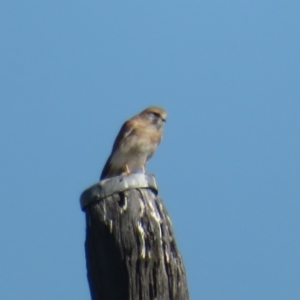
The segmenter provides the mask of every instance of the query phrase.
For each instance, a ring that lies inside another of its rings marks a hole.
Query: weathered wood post
[[[189,300],[185,271],[181,256],[177,248],[170,219],[160,197],[157,195],[158,191],[154,176],[147,174],[131,174],[126,176],[119,176],[103,180],[94,185],[83,192],[80,199],[81,207],[86,215],[86,237],[85,248],[86,254],[87,274],[92,300]]]

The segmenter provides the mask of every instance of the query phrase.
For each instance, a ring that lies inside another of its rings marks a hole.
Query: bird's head
[[[147,108],[140,113],[140,117],[141,116],[147,120],[150,124],[158,128],[156,129],[161,129],[166,121],[167,115],[166,111],[163,109],[159,107],[153,107],[155,106]]]

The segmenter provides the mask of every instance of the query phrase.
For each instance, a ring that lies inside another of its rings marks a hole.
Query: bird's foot
[[[120,175],[126,176],[124,175],[129,175],[131,173],[129,168],[127,164],[125,164],[125,171]]]

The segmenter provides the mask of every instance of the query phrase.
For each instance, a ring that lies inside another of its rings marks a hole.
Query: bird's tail
[[[112,167],[111,160],[111,156],[113,155],[110,155],[110,156],[106,162],[106,163],[102,171],[100,178],[100,180],[106,179],[111,177],[121,175],[124,171],[124,169],[123,168],[119,169],[116,169]]]

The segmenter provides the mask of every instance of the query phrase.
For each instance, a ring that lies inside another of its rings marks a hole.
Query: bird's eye
[[[157,118],[160,118],[160,115],[156,112],[151,112],[152,115]]]

